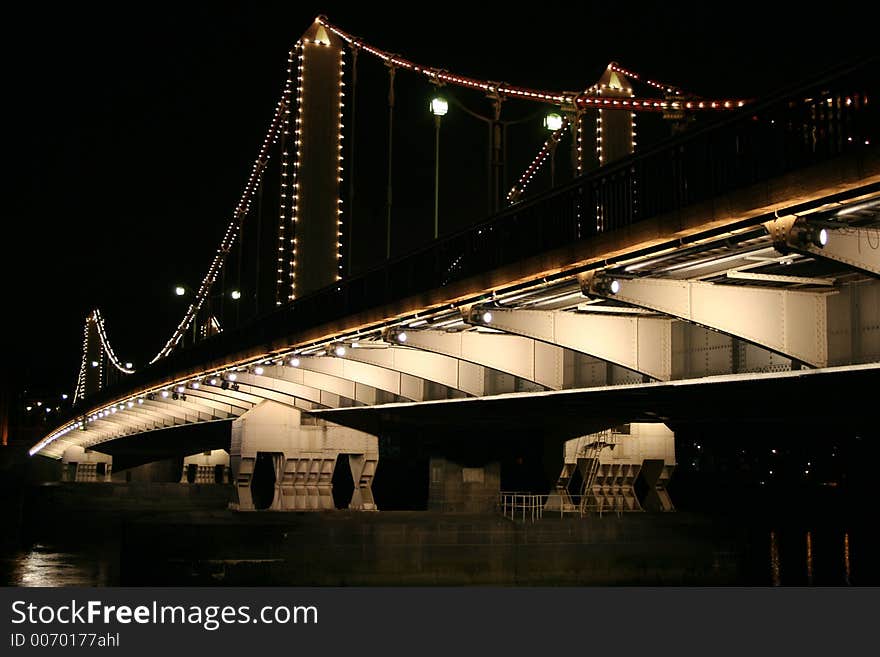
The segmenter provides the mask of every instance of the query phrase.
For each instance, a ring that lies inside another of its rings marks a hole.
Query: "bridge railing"
[[[876,109],[880,72],[876,57],[745,108],[731,116],[665,141],[646,151],[611,164],[498,213],[484,223],[441,240],[389,263],[385,268],[346,281],[351,288],[375,293],[383,288],[386,300],[397,299],[475,275],[653,217],[679,210],[843,155],[877,148],[880,126]],[[356,305],[359,294],[350,299]]]
[[[876,151],[880,132],[876,107],[880,89],[880,58],[874,57],[830,73],[809,84],[795,87],[765,101],[748,106],[723,119],[674,137],[648,150],[610,164],[538,196],[515,204],[476,226],[441,239],[379,267],[303,297],[236,330],[229,330],[173,355],[127,379],[127,386],[149,381],[256,346],[381,305],[435,289],[555,249],[698,203],[849,153]],[[100,396],[113,397],[112,390]]]
[[[497,510],[501,515],[515,522],[534,522],[547,518],[577,518],[595,514],[600,517],[606,514],[613,514],[619,517],[623,513],[629,511],[622,497],[616,497],[613,502],[597,499],[592,493],[585,498],[581,495],[556,492],[552,494],[502,491],[498,495]]]

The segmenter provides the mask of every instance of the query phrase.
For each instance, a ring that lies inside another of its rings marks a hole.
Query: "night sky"
[[[867,18],[837,2],[834,17],[810,15],[806,4],[768,12],[763,5],[667,2],[640,9],[635,3],[538,3],[528,12],[501,5],[434,3],[360,3],[351,7],[332,3],[266,2],[186,7],[159,4],[92,6],[77,2],[53,9],[37,3],[3,19],[6,184],[2,238],[7,346],[3,369],[12,389],[72,392],[79,363],[83,319],[93,307],[101,308],[116,353],[141,365],[164,344],[186,307],[170,293],[179,280],[195,285],[201,280],[244,184],[283,86],[287,51],[318,13],[379,47],[452,72],[547,89],[580,89],[596,81],[609,60],[707,96],[756,97],[871,48]],[[365,87],[357,92],[380,108],[386,89]],[[425,143],[430,168],[431,137]],[[378,153],[379,171],[384,167],[384,154]],[[384,122],[373,128],[381,139]]]

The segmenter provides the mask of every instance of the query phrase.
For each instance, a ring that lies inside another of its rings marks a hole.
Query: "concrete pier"
[[[84,449],[82,446],[72,445],[65,450],[62,457],[63,468],[62,473],[62,480],[73,482],[110,482],[112,475],[112,457],[102,453]]]
[[[267,399],[232,423],[231,464],[235,485],[234,510],[245,511],[263,509],[278,511],[314,511],[334,509],[333,476],[341,455],[347,456],[354,488],[348,508],[359,510],[377,510],[371,488],[379,458],[378,439],[374,436],[309,416],[294,408]]]

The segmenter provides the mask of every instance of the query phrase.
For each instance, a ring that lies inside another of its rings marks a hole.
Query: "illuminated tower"
[[[86,397],[91,396],[100,391],[103,384],[104,372],[104,361],[98,326],[94,310],[86,316],[83,335],[82,354],[81,364],[74,396],[74,403]]]
[[[588,171],[633,153],[635,145],[635,113],[623,110],[605,110],[592,108],[584,110],[581,124],[583,149],[584,168]],[[585,91],[590,94],[613,98],[631,98],[634,94],[628,78],[612,69],[613,63],[608,67],[598,82]],[[588,146],[591,133],[595,135],[595,146],[592,150]]]
[[[635,113],[624,110],[587,109],[583,113],[576,142],[584,171],[590,171],[633,153],[636,144],[635,135]],[[606,69],[599,81],[586,91],[602,97],[619,98],[631,98],[634,94],[628,78],[613,69],[613,61]],[[597,220],[595,229],[600,232],[604,230],[604,209],[600,200],[596,209]],[[591,150],[589,146],[591,133],[595,134],[595,147]],[[636,189],[631,189],[633,209],[636,207]]]
[[[342,201],[340,197],[342,178],[342,128],[344,55],[341,40],[316,20],[294,48],[291,65],[294,96],[288,107],[282,175],[282,205],[280,233],[286,236],[286,257],[279,252],[279,279],[286,275],[288,280],[289,300],[326,287],[340,279],[342,271]]]

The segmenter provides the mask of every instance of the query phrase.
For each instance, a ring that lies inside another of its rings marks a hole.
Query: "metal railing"
[[[542,518],[545,506],[549,497],[548,495],[514,492],[501,492],[499,498],[499,510],[503,516],[512,520],[522,522],[533,522]]]
[[[596,497],[591,494],[585,496],[554,493],[550,494],[540,494],[525,492],[500,492],[498,500],[498,512],[504,517],[516,522],[533,522],[547,518],[585,517],[594,513],[600,517],[605,513],[613,513],[619,516],[627,510],[622,498],[617,499],[614,505],[596,501]],[[552,500],[552,504],[547,504]]]

